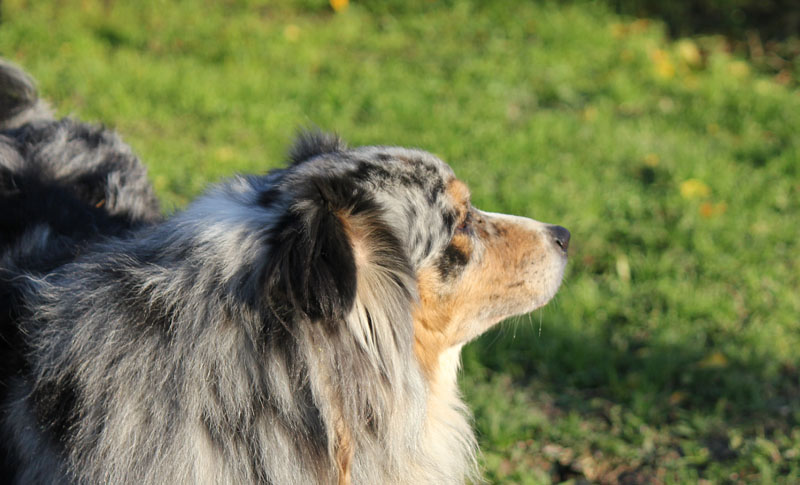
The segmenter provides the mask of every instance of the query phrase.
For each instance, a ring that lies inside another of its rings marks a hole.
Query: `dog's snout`
[[[549,233],[555,244],[559,246],[563,250],[561,251],[567,252],[569,244],[570,238],[570,232],[565,228],[561,226],[556,225],[552,225],[547,228]]]

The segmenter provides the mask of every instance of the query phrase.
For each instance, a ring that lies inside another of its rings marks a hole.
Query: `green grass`
[[[353,144],[417,145],[443,157],[472,188],[474,201],[482,209],[520,214],[569,227],[574,237],[568,274],[557,300],[531,316],[504,325],[467,347],[462,385],[475,413],[486,476],[492,483],[538,484],[567,480],[612,483],[793,483],[800,481],[800,229],[800,95],[726,53],[724,40],[712,37],[670,42],[661,24],[620,17],[598,3],[426,1],[356,2],[337,14],[325,2],[193,1],[164,2],[74,1],[47,2],[7,0],[1,4],[0,52],[29,70],[61,114],[102,122],[118,130],[148,164],[152,181],[170,209],[180,208],[212,181],[235,172],[262,172],[280,165],[296,127],[311,125],[336,130]]]

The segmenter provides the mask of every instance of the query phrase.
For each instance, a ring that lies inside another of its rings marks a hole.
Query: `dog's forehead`
[[[420,149],[391,146],[364,146],[351,149],[350,152],[358,158],[380,162],[387,162],[398,165],[399,168],[410,169],[416,168],[428,171],[433,170],[441,176],[447,178],[453,177],[453,172],[449,165],[431,153]]]
[[[464,185],[456,179],[453,170],[444,162],[430,153],[420,150],[395,147],[364,147],[353,150],[352,155],[356,165],[351,174],[352,178],[367,185],[373,194],[388,207],[403,208],[407,215],[407,222],[429,219],[433,216],[437,220],[443,211],[460,202],[461,192],[452,188]]]
[[[424,192],[427,197],[433,199],[437,197],[455,177],[451,167],[435,156],[422,150],[394,147],[376,146],[372,147],[363,147],[352,150],[352,155],[358,162],[358,170],[352,175],[357,178],[362,178],[378,185],[378,189],[390,189],[400,187],[411,190],[418,190]]]

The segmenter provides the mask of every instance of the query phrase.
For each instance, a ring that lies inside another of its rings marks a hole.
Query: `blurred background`
[[[179,210],[209,183],[236,172],[262,172],[281,165],[296,128],[313,125],[338,132],[352,144],[414,145],[438,154],[471,186],[475,204],[485,210],[514,213],[566,226],[572,231],[571,259],[564,285],[554,302],[531,315],[507,323],[465,348],[462,387],[475,415],[486,479],[491,483],[535,484],[558,483],[798,483],[800,479],[800,166],[800,4],[794,0],[609,0],[605,1],[333,0],[227,1],[5,0],[0,7],[0,54],[27,68],[60,114],[103,123],[119,131],[149,167],[151,179],[169,211]]]

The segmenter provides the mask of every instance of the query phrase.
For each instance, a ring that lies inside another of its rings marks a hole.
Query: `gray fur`
[[[288,484],[331,483],[336,481],[333,444],[336,419],[344,420],[354,439],[353,483],[462,483],[469,470],[474,442],[467,425],[447,430],[458,435],[446,456],[433,455],[424,437],[429,394],[412,352],[411,308],[416,286],[411,274],[393,272],[392,266],[359,268],[359,296],[345,323],[347,330],[330,335],[323,327],[296,314],[287,331],[259,302],[262,283],[257,277],[270,252],[262,236],[275,224],[281,209],[260,209],[254,201],[269,179],[237,178],[214,189],[181,214],[130,239],[116,240],[95,247],[90,254],[31,284],[26,300],[33,316],[24,325],[31,351],[31,375],[15,384],[14,392],[22,396],[72,383],[79,392],[79,419],[72,424],[63,451],[70,475],[75,483],[265,483]],[[17,450],[48,449],[45,431],[38,442],[23,434]],[[343,160],[338,168],[328,160],[307,171],[343,171],[351,164]],[[13,401],[12,416],[35,406],[31,398]],[[282,181],[288,190],[305,174],[293,173]],[[456,469],[442,465],[459,459]],[[61,469],[52,465],[52,473],[59,477]],[[454,412],[464,420],[458,403]]]

